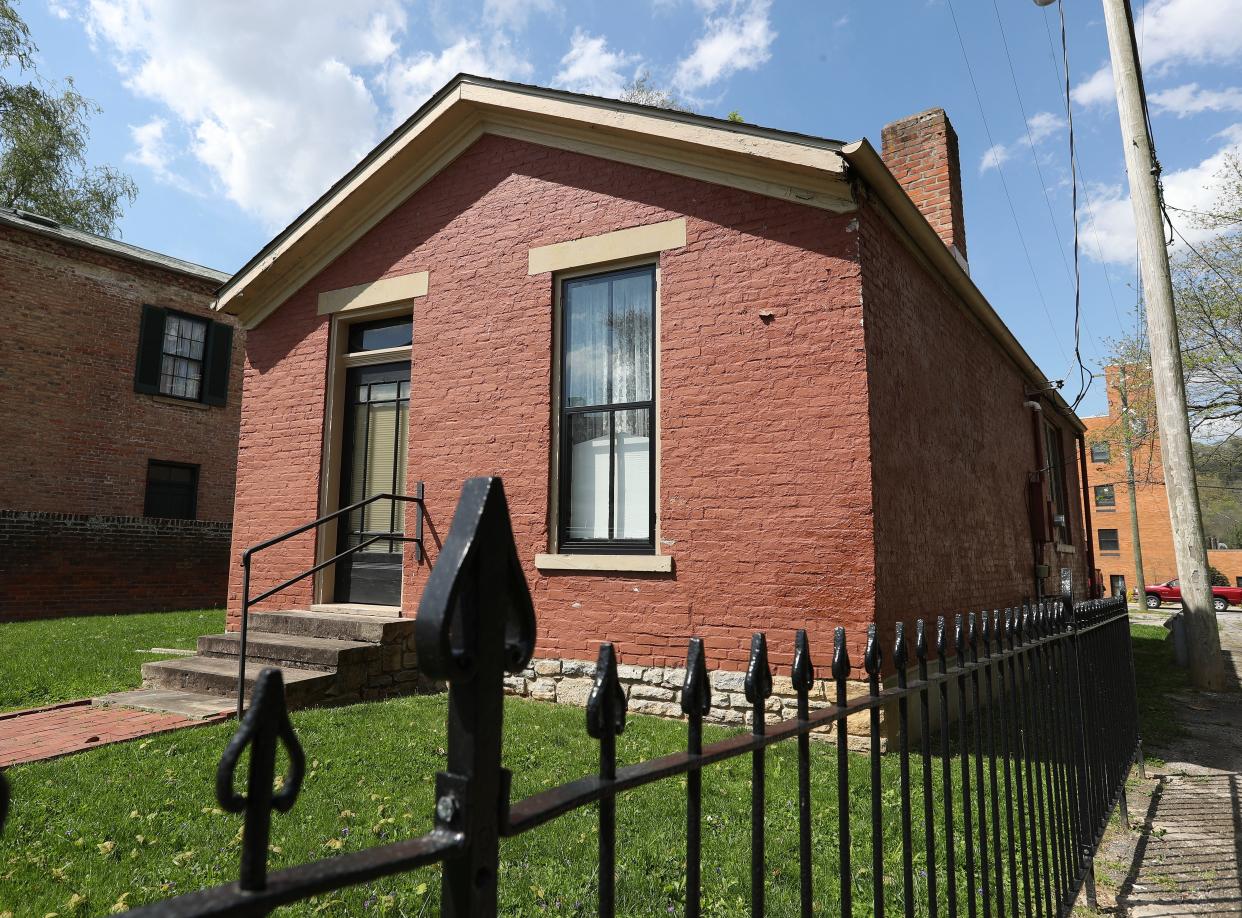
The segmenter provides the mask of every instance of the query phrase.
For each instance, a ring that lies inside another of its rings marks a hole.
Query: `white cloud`
[[[996,144],[986,150],[982,156],[979,168],[980,173],[988,172],[991,169],[998,168],[1012,157],[1012,152],[1006,144]]]
[[[639,56],[609,49],[606,39],[602,36],[592,36],[579,29],[575,31],[571,39],[570,49],[561,60],[561,70],[553,77],[553,83],[574,91],[595,95],[611,97],[620,96],[628,79],[625,71],[632,71],[639,60]]]
[[[1071,93],[1072,102],[1076,105],[1084,107],[1091,107],[1111,103],[1115,98],[1114,84],[1110,65],[1105,64],[1085,80],[1072,88]]]
[[[487,47],[477,38],[462,38],[437,54],[424,51],[391,60],[379,81],[392,108],[394,124],[403,121],[455,75],[463,72],[503,79],[527,78],[531,71],[530,65],[514,52],[508,40],[499,34],[494,34]]]
[[[559,8],[556,0],[484,0],[484,17],[488,22],[499,26],[518,29],[523,28],[533,13],[548,14],[556,12]]]
[[[1034,114],[1027,122],[1028,137],[1025,133],[1010,144],[998,143],[987,149],[981,158],[979,169],[981,174],[1000,166],[1014,157],[1024,147],[1029,148],[1033,144],[1037,144],[1055,135],[1065,128],[1067,124],[1065,117],[1045,111]]]
[[[1189,83],[1163,90],[1151,95],[1149,100],[1153,108],[1158,112],[1167,112],[1183,117],[1208,111],[1242,111],[1242,88],[1228,88],[1217,90],[1203,89],[1196,83]]]
[[[256,4],[238,0],[207,4],[160,3],[155,0],[90,0],[85,12],[92,40],[113,50],[127,86],[138,95],[164,105],[188,140],[188,152],[209,169],[225,196],[270,227],[279,226],[315,198],[372,146],[379,136],[379,108],[358,69],[375,65],[394,45],[405,16],[396,0],[358,0],[349,6],[324,0],[277,0]],[[135,137],[138,148],[133,156],[169,170],[173,152],[157,145],[167,142],[167,130],[146,125]]]
[[[125,159],[149,170],[157,181],[170,185],[190,194],[201,195],[201,190],[194,187],[191,182],[173,168],[173,161],[177,155],[167,136],[169,123],[163,117],[156,117],[141,125],[130,125],[130,132],[135,148]]]
[[[1135,24],[1143,65],[1149,77],[1167,74],[1181,64],[1221,64],[1242,60],[1242,0],[1151,0]],[[1111,68],[1106,64],[1072,90],[1073,101],[1085,107],[1114,103]]]
[[[706,12],[703,36],[698,39],[689,55],[679,62],[674,79],[675,85],[683,91],[690,92],[701,89],[738,71],[758,68],[770,58],[770,47],[776,36],[769,18],[771,0],[732,0],[727,10],[715,15],[725,5],[719,0],[698,3]]]
[[[1083,252],[1096,261],[1132,264],[1136,261],[1136,238],[1133,213],[1126,185],[1095,184],[1088,188],[1089,204],[1087,214],[1081,222],[1084,240]],[[1219,192],[1219,176],[1228,154],[1237,154],[1242,143],[1242,123],[1232,126],[1220,135],[1226,141],[1221,148],[1195,166],[1164,174],[1165,201],[1173,207],[1198,211],[1209,210]],[[1196,225],[1178,210],[1171,210],[1170,215],[1179,232],[1194,244],[1213,236],[1213,231]]]

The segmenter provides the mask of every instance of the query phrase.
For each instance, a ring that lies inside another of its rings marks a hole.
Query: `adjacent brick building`
[[[625,664],[679,666],[690,634],[704,636],[712,668],[742,670],[753,630],[766,629],[776,663],[788,663],[795,629],[806,627],[825,662],[834,625],[848,625],[857,663],[866,624],[876,621],[887,644],[895,621],[1013,605],[1067,588],[1080,598],[1090,592],[1081,487],[1081,425],[968,277],[955,134],[941,110],[923,113],[884,130],[892,171],[865,140],[852,144],[492,80],[459,76],[224,286],[217,305],[248,328],[233,552],[392,485],[427,488],[427,558],[417,562],[412,549],[304,581],[267,602],[267,609],[369,600],[411,616],[466,477],[502,475],[539,622],[538,659],[591,661],[601,640],[615,641]],[[256,593],[392,525],[410,532],[414,510],[381,513],[303,535],[261,556],[252,585]],[[237,628],[241,585],[236,569],[230,588],[230,627]],[[571,675],[582,667],[549,665],[541,673]]]
[[[1084,419],[1090,456],[1088,470],[1094,529],[1092,536],[1103,589],[1110,595],[1124,595],[1140,600],[1142,584],[1137,583],[1129,502],[1129,488],[1123,448],[1118,367],[1106,367],[1108,414]],[[1132,456],[1135,470],[1135,495],[1146,584],[1163,583],[1178,577],[1172,530],[1158,437],[1137,437]],[[1208,561],[1229,580],[1229,585],[1242,586],[1242,547],[1233,546],[1228,550],[1208,550]]]
[[[0,209],[0,301],[4,303],[5,333],[0,338],[0,620],[98,613],[210,607],[223,604],[226,592],[244,349],[233,318],[211,312],[212,296],[228,275],[20,212]]]

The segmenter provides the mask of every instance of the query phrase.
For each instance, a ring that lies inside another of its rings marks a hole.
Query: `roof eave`
[[[960,297],[983,327],[989,332],[1032,384],[1044,389],[1048,379],[991,305],[954,254],[944,243],[889,170],[874,147],[865,138],[844,146],[841,152],[849,164],[876,194],[898,221],[914,243]],[[1078,431],[1085,431],[1085,424],[1056,390],[1048,390],[1044,393],[1059,411],[1068,418]]]

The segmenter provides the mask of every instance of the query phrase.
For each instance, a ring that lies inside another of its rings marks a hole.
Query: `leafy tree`
[[[34,74],[36,47],[25,24],[9,0],[0,0],[0,206],[29,210],[90,232],[111,236],[116,230],[125,204],[133,201],[138,191],[132,178],[109,166],[88,167],[85,155],[89,137],[89,119],[100,107],[77,91],[71,78],[60,87],[46,82]],[[13,82],[2,74],[13,71],[33,76],[29,82]]]

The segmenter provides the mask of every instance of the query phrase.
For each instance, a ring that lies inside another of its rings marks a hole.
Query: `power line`
[[[1000,177],[1006,200],[1040,301],[1054,339],[1067,365],[1071,364],[1059,337],[1040,284],[1030,252],[1021,228],[999,158],[996,158],[997,173]],[[947,4],[963,56],[970,82],[972,86],[990,148],[994,151],[996,147],[985,113],[953,5],[952,0],[947,0]]]

